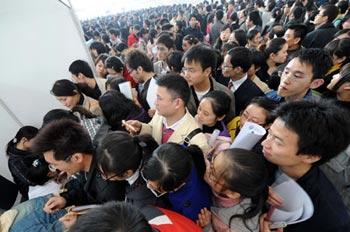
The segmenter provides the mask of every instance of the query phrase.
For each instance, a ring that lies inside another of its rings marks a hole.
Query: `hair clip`
[[[13,143],[17,143],[17,138],[13,138],[12,142],[13,140]]]
[[[38,167],[42,164],[41,163],[39,159],[37,159],[33,161],[32,166],[37,167]]]

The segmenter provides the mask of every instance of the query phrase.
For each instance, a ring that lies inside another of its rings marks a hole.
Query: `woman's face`
[[[252,122],[257,124],[263,126],[266,124],[266,120],[268,115],[265,109],[255,104],[249,104],[242,113],[240,117],[240,128],[242,128],[246,121],[247,122]]]
[[[339,87],[336,91],[336,92],[338,95],[339,96],[344,96],[345,91],[346,92],[349,92],[350,88],[350,82],[348,81],[339,86]],[[329,90],[333,90],[334,86],[342,79],[342,76],[339,74],[335,74],[337,75],[334,75],[330,83],[327,87]]]
[[[229,41],[228,39],[229,42],[233,42],[238,44],[238,42],[235,37],[235,33],[233,32],[232,32],[229,37]]]
[[[183,40],[182,47],[185,53],[191,46],[190,43],[186,40]]]
[[[258,47],[262,39],[261,36],[260,32],[259,34],[258,32],[250,42],[252,46],[257,47]]]
[[[276,63],[281,64],[285,63],[288,55],[287,51],[288,49],[288,45],[289,44],[285,43],[282,48],[282,49],[277,52],[273,57],[273,61]]]
[[[96,67],[96,71],[99,77],[103,77],[105,76],[107,72],[105,68],[104,64],[102,60],[98,60],[100,61],[96,64],[95,69]]]
[[[343,23],[342,25],[343,29],[350,29],[350,18],[344,22]]]
[[[228,27],[227,29],[221,32],[220,35],[220,39],[223,41],[221,42],[226,42],[228,41],[230,37],[231,31]]]
[[[209,126],[209,127],[213,126],[217,123],[218,119],[213,110],[212,104],[210,99],[209,98],[205,98],[201,100],[201,101],[198,108],[196,118],[199,124]]]
[[[60,96],[55,98],[63,105],[69,109],[71,109],[77,105],[79,101],[80,97],[80,96],[81,95],[77,94],[73,96]]]

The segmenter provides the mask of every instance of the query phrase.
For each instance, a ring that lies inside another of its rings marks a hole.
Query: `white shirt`
[[[126,179],[128,182],[130,186],[134,183],[135,183],[135,182],[138,178],[140,174],[139,169],[132,175],[132,176]]]
[[[185,117],[186,113],[182,118],[173,124],[174,125],[168,126],[168,125],[166,121],[165,117],[163,117],[163,125],[164,125],[166,129],[172,129],[174,131],[185,121]],[[186,112],[187,114],[187,109]]]
[[[233,84],[231,88],[229,89],[233,92],[234,92],[239,88],[241,84],[243,84],[244,81],[247,80],[248,76],[247,78],[247,74],[244,74],[246,75],[242,78],[238,80],[234,81],[232,81],[232,78],[229,83],[232,83]]]

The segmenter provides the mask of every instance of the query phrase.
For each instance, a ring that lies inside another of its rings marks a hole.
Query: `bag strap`
[[[187,147],[189,144],[191,139],[196,135],[202,132],[203,131],[199,128],[197,128],[195,129],[188,134],[184,140],[183,145]]]

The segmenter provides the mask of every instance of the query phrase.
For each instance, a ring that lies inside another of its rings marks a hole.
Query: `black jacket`
[[[235,104],[236,110],[235,108],[236,115],[240,115],[239,114],[254,97],[260,96],[264,96],[264,94],[260,89],[258,86],[256,86],[254,82],[252,82],[248,77],[239,87],[234,93],[235,99]]]
[[[307,34],[306,38],[303,41],[303,46],[307,48],[323,48],[327,43],[331,41],[334,35],[338,30],[339,29],[336,29],[332,23],[327,23]]]

